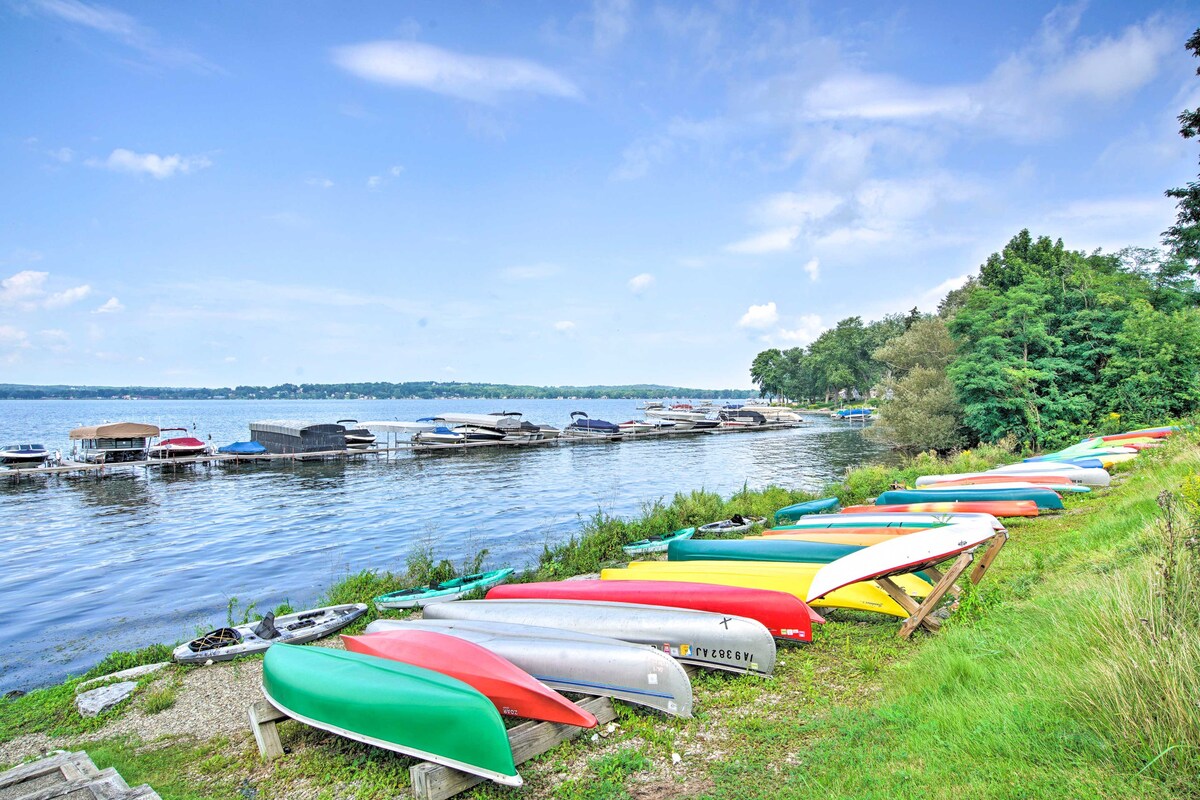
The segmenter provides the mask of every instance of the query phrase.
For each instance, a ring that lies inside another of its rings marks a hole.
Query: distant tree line
[[[845,318],[806,348],[765,350],[756,356],[749,372],[762,393],[808,402],[876,395],[881,414],[874,432],[905,450],[948,449],[1006,439],[1037,448],[1060,444],[1090,433],[1149,425],[1194,411],[1200,398],[1200,293],[1195,282],[1200,273],[1200,180],[1166,193],[1179,200],[1177,223],[1164,233],[1162,249],[1129,247],[1115,253],[1071,251],[1059,240],[1022,231],[988,259],[964,286],[949,293],[932,316],[913,311],[864,324],[860,317]],[[1180,114],[1181,135],[1189,139],[1200,135],[1200,108]],[[1200,58],[1199,29],[1187,41],[1187,49]]]
[[[217,388],[178,388],[131,386],[124,387],[54,386],[39,386],[0,384],[0,399],[107,399],[129,397],[152,399],[355,399],[361,398],[398,399],[480,398],[485,399],[551,399],[560,397],[629,399],[679,397],[699,399],[732,399],[745,397],[752,392],[746,389],[697,389],[648,384],[609,386],[537,386],[456,382],[367,382],[361,383],[311,384],[286,383],[273,386],[241,386]]]

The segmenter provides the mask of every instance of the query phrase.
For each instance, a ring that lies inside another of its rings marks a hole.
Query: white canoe
[[[805,515],[796,524],[803,528],[825,528],[831,525],[850,522],[860,523],[864,526],[875,524],[882,526],[889,524],[894,525],[903,521],[953,523],[976,520],[985,522],[996,531],[1005,530],[1004,526],[994,515],[979,513],[940,512],[885,512],[882,513]]]
[[[914,484],[919,488],[926,488],[939,483],[980,477],[993,478],[999,476],[1012,476],[1014,481],[1030,481],[1037,482],[1035,478],[1025,476],[1041,475],[1067,478],[1073,483],[1087,486],[1104,487],[1110,485],[1111,477],[1107,471],[1099,468],[1086,469],[1077,467],[1072,470],[1017,470],[1005,471],[997,470],[985,472],[920,476]]]
[[[811,602],[845,586],[868,580],[905,574],[927,568],[973,548],[992,538],[996,533],[991,527],[978,521],[972,521],[919,531],[868,547],[850,554],[822,567],[813,578],[808,590],[807,601]]]

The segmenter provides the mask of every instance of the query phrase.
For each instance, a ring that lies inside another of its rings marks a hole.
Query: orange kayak
[[[939,480],[935,483],[918,487],[925,489],[936,487],[953,486],[980,485],[998,483],[1011,483],[1016,481],[1043,486],[1051,486],[1055,485],[1072,486],[1073,482],[1070,477],[1059,475],[1030,474],[1022,473],[1018,475],[1009,473],[1003,475],[966,477],[943,481]]]
[[[839,513],[846,514],[905,512],[948,513],[986,513],[998,517],[1029,517],[1038,515],[1038,509],[1035,501],[968,501],[922,502],[906,504],[876,505],[861,505],[846,507]]]

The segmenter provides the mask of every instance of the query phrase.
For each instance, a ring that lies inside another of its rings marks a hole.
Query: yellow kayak
[[[814,575],[824,565],[788,563],[708,561],[704,562],[633,562],[628,569],[606,569],[601,572],[601,580],[647,580],[702,583],[783,591],[804,600]],[[841,588],[811,603],[812,607],[839,608],[879,612],[902,618],[910,616],[874,582],[861,582]],[[914,575],[904,575],[893,579],[908,593],[919,598],[926,595],[932,586]]]
[[[767,539],[776,540],[807,541],[811,542],[868,546],[893,539],[898,535],[925,529],[898,529],[896,534],[878,534],[849,532],[836,532],[836,529],[822,529],[811,532],[796,531],[791,533],[774,535],[769,537],[759,536],[748,536],[743,538],[748,540],[752,539],[759,540]]]

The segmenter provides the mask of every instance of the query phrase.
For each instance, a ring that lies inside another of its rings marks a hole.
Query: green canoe
[[[430,670],[367,655],[325,648],[278,644],[267,650],[263,665],[262,690],[270,702],[291,717],[307,724],[364,743],[459,769],[512,787],[524,783],[517,773],[505,727],[495,705],[481,693],[461,681]]]
[[[891,522],[866,521],[854,518],[864,515],[854,514],[839,515],[844,519],[836,519],[827,516],[823,516],[817,519],[802,519],[795,523],[775,526],[769,530],[774,531],[797,530],[795,531],[834,529],[892,528],[925,529],[929,528],[942,527],[949,523],[949,518],[945,521],[919,520],[906,519],[897,513],[898,520]]]
[[[808,514],[814,514],[832,510],[840,504],[837,497],[830,497],[821,499],[799,503],[782,508],[776,511],[773,516],[774,525],[796,520]]]
[[[986,489],[970,489],[965,487],[960,489],[932,490],[894,490],[885,492],[876,499],[876,505],[883,505],[949,501],[1034,500],[1040,510],[1064,508],[1061,497],[1055,492],[1047,489],[1034,488]]]
[[[429,585],[405,589],[383,595],[372,599],[378,609],[396,609],[419,608],[432,603],[453,601],[461,598],[475,591],[484,591],[502,582],[515,572],[512,567],[488,572],[476,573]]]
[[[690,539],[695,534],[695,528],[691,527],[674,531],[670,533],[657,535],[635,541],[623,546],[622,550],[628,555],[637,555],[662,552],[666,551],[669,545],[674,541]]]
[[[826,564],[863,548],[857,545],[851,545],[785,540],[773,536],[762,539],[750,540],[695,540],[671,542],[668,551],[668,561],[764,561]]]

